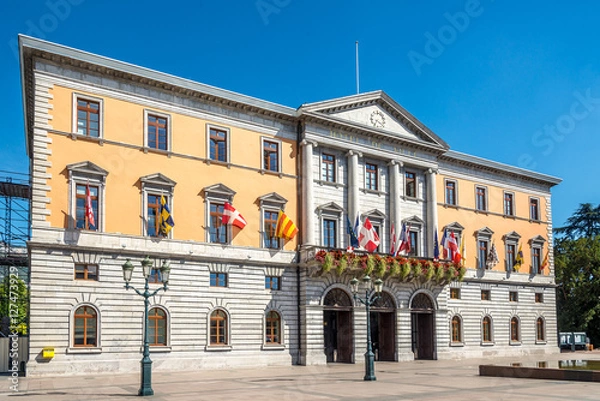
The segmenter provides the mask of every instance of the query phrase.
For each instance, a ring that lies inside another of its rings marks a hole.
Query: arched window
[[[271,311],[266,315],[265,334],[265,342],[268,344],[281,344],[281,318],[279,314],[275,311]]]
[[[461,318],[458,316],[454,316],[452,319],[451,326],[452,336],[451,338],[452,342],[461,342],[462,340]]]
[[[211,313],[210,320],[210,345],[215,346],[223,346],[228,345],[228,318],[226,312],[222,310],[218,309]]]
[[[148,319],[148,338],[150,346],[167,346],[167,318],[165,310],[158,307],[154,307],[149,310]]]
[[[97,312],[92,306],[82,306],[77,308],[74,314],[74,322],[73,343],[75,347],[97,347],[98,345]]]
[[[516,342],[520,341],[519,325],[519,321],[517,317],[512,317],[510,323],[510,337],[511,341]]]
[[[536,322],[536,340],[540,342],[546,341],[545,340],[545,323],[543,318],[539,317]]]
[[[489,316],[485,316],[482,321],[482,341],[485,342],[492,342],[492,322],[490,317]]]

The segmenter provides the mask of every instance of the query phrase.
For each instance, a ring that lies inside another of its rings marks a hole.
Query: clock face
[[[370,117],[370,121],[373,126],[377,128],[383,128],[385,125],[385,118],[384,114],[377,110],[371,113]]]

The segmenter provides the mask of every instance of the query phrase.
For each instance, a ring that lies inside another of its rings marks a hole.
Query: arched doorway
[[[327,362],[331,362],[352,363],[354,355],[353,338],[353,320],[352,316],[353,304],[352,299],[348,293],[338,288],[334,288],[327,293],[323,302],[323,310],[324,344]]]
[[[418,293],[412,300],[410,308],[411,308],[412,347],[414,353],[415,359],[434,359],[435,354],[434,345],[435,332],[434,319],[434,306],[432,298],[424,293]]]
[[[373,350],[377,361],[397,361],[396,350],[396,305],[392,296],[386,292],[382,292],[371,308],[371,336],[373,343]]]

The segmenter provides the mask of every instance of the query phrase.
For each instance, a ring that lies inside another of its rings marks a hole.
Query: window
[[[536,322],[536,341],[540,342],[544,342],[545,340],[545,323],[543,319],[544,318],[539,317]]]
[[[151,283],[155,283],[162,284],[162,278],[161,274],[160,269],[153,267],[151,270],[150,275],[148,278],[148,282]]]
[[[458,288],[450,288],[450,299],[459,299],[461,298],[460,289]]]
[[[457,205],[456,186],[457,185],[455,181],[447,180],[445,180],[445,203],[448,205]]]
[[[405,185],[405,196],[413,198],[417,198],[416,185],[416,177],[415,173],[406,171],[405,176],[406,180]]]
[[[510,291],[509,294],[509,301],[512,302],[518,302],[518,292],[514,291]]]
[[[75,347],[97,347],[97,312],[92,306],[81,306],[74,312],[74,326],[73,343]]]
[[[488,254],[488,246],[489,242],[486,240],[478,240],[478,268],[483,269],[487,269],[487,263],[486,265]]]
[[[504,195],[504,215],[507,216],[513,216],[515,215],[514,206],[514,195],[513,193],[505,192]]]
[[[161,195],[157,194],[148,194],[147,197],[147,235],[151,237],[157,237],[160,233],[160,228],[161,220],[160,216],[161,206]],[[168,197],[165,197],[166,202],[168,203]]]
[[[529,199],[530,207],[530,220],[536,221],[540,221],[539,206],[539,199],[535,198],[531,198]]]
[[[281,344],[281,319],[279,314],[275,311],[271,311],[266,315],[265,328],[265,342],[268,344]]]
[[[490,317],[489,316],[485,316],[482,321],[482,341],[487,343],[492,342],[492,322]]]
[[[336,239],[337,237],[337,221],[329,219],[323,219],[323,246],[330,248],[337,248],[337,243]]]
[[[210,242],[213,243],[228,244],[228,234],[227,225],[222,225],[222,218],[224,211],[224,204],[214,203],[210,203],[210,217],[209,226],[210,238]]]
[[[76,131],[78,134],[94,138],[100,138],[100,102],[96,101],[93,101],[77,97],[76,102],[77,106]]]
[[[322,180],[328,182],[336,182],[335,165],[335,156],[328,154],[322,153],[322,161],[321,168],[322,172],[321,177]]]
[[[77,280],[83,280],[98,281],[98,265],[94,264],[75,264],[75,274],[74,278]]]
[[[213,287],[227,287],[227,273],[210,272],[210,286]]]
[[[419,240],[418,242],[419,235],[418,237],[419,232],[410,230],[409,233],[409,240],[411,248],[409,254],[409,256],[419,256]]]
[[[150,346],[167,346],[167,319],[165,311],[162,308],[154,307],[149,310],[148,315],[148,340]]]
[[[280,171],[279,164],[279,143],[277,142],[266,140],[263,139],[263,169],[269,171],[278,172]]]
[[[154,114],[146,113],[147,137],[147,146],[152,149],[163,150],[168,150],[168,118],[164,116],[159,116]]]
[[[532,247],[531,251],[532,253],[532,274],[538,274],[540,273],[541,261],[541,248],[539,247]]]
[[[98,212],[99,198],[99,187],[94,185],[89,185],[91,203],[93,215],[93,222],[89,219],[85,212],[86,206],[86,193],[88,185],[82,184],[76,184],[76,212],[75,214],[76,222],[75,226],[80,229],[96,231],[98,226],[100,217]]]
[[[543,303],[544,301],[543,293],[535,293],[535,303]]]
[[[514,342],[520,342],[520,338],[519,321],[517,317],[513,317],[510,321],[510,340]]]
[[[208,127],[209,133],[209,156],[210,160],[224,162],[228,162],[228,131],[223,129],[213,128],[215,127]]]
[[[462,342],[461,318],[459,316],[455,316],[452,318],[451,325],[451,335],[452,335],[451,339],[453,343],[458,343]]]
[[[486,301],[490,301],[491,299],[491,290],[481,290],[481,300]]]
[[[212,312],[210,316],[210,345],[215,346],[223,346],[228,345],[228,317],[225,311],[219,309]]]
[[[276,290],[280,290],[281,288],[281,277],[275,276],[266,276],[265,279],[265,289]]]
[[[264,232],[264,248],[279,249],[280,247],[280,239],[276,235],[276,229],[278,217],[278,212],[269,210],[264,210],[263,214],[264,218],[263,222]]]
[[[514,244],[507,244],[506,247],[506,267],[507,271],[511,272],[515,271],[516,249],[516,245]]]
[[[374,164],[366,163],[365,169],[366,173],[365,178],[365,183],[366,189],[376,191],[378,190],[378,167]]]
[[[478,187],[480,186],[476,187],[476,210],[483,211],[487,211],[487,195],[486,188],[484,187]]]

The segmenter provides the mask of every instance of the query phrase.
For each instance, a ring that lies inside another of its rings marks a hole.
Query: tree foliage
[[[600,206],[595,207],[587,202],[581,205],[567,221],[567,225],[554,231],[564,236],[556,237],[554,248],[554,259],[556,282],[558,286],[557,293],[557,302],[558,324],[560,331],[585,331],[596,347],[600,345]]]

